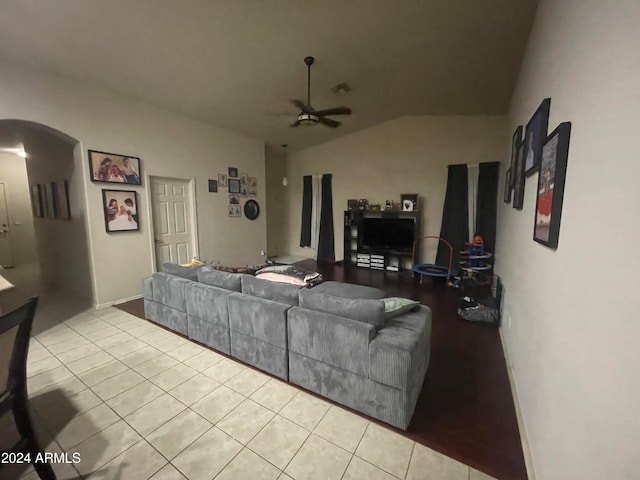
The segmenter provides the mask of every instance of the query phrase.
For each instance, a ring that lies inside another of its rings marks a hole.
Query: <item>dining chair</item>
[[[34,317],[38,299],[35,297],[30,299],[22,306],[0,317],[0,418],[11,411],[20,439],[16,444],[7,450],[0,452],[3,458],[18,458],[28,460],[33,466],[41,480],[55,480],[56,476],[50,464],[43,460],[43,456],[36,437],[29,412],[26,369],[29,344]],[[8,464],[0,463],[0,470]]]

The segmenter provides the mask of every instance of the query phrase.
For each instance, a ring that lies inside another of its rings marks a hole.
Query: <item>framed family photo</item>
[[[71,219],[70,203],[69,196],[69,188],[67,180],[55,182],[55,187],[54,198],[56,214],[57,218],[65,220]]]
[[[92,182],[113,183],[127,184],[134,185],[141,185],[140,163],[140,159],[136,157],[104,152],[99,151],[89,150],[89,160],[91,179]]]
[[[533,174],[539,168],[542,155],[542,149],[547,137],[548,122],[551,98],[546,98],[541,103],[527,124],[525,132],[524,141],[525,148],[524,157],[525,161],[524,166],[524,173],[527,177]]]
[[[550,248],[557,248],[558,244],[566,173],[571,126],[571,122],[564,122],[559,125],[548,137],[543,147],[537,190],[534,232],[534,240]]]
[[[229,178],[228,181],[228,192],[231,193],[239,194],[241,185],[240,184],[240,180],[238,179]]]
[[[114,233],[139,230],[139,218],[137,212],[138,203],[137,202],[137,195],[135,191],[115,190],[102,189],[105,224],[106,233]]]

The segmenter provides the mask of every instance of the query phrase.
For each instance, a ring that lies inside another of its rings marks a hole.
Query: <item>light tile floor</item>
[[[28,366],[28,384],[34,422],[45,451],[80,455],[80,463],[59,463],[53,465],[59,479],[183,480],[240,479],[328,479],[417,479],[486,480],[490,477],[345,410],[173,334],[155,325],[114,308],[81,311],[37,334],[31,341]],[[38,478],[31,466],[14,466],[0,471],[0,478],[30,480]],[[0,419],[0,449],[15,436],[13,423],[8,415]],[[38,312],[39,318],[51,314],[65,317],[64,311],[45,307]]]

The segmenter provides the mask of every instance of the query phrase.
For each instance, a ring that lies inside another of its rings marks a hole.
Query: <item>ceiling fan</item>
[[[310,99],[310,74],[311,66],[314,62],[314,57],[306,56],[304,61],[308,69],[308,92],[306,105],[302,100],[291,100],[291,103],[300,109],[300,111],[295,122],[290,125],[292,127],[297,127],[301,125],[313,125],[320,123],[329,127],[334,128],[339,126],[340,122],[325,117],[336,115],[349,115],[353,112],[347,107],[339,107],[322,110],[316,110],[311,106]]]

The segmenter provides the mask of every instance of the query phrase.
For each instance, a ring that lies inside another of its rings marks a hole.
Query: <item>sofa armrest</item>
[[[403,390],[412,389],[421,384],[429,362],[431,322],[431,309],[422,305],[418,311],[405,313],[387,322],[372,341],[369,350],[370,372],[370,378],[379,383]]]
[[[145,300],[152,300],[153,298],[153,278],[154,277],[150,276],[145,278],[142,281],[142,290],[143,296]]]
[[[289,350],[299,354],[337,367],[365,377],[369,375],[369,363],[368,356],[369,344],[375,334],[375,327],[370,324],[299,307],[292,307],[288,313],[288,326]]]

